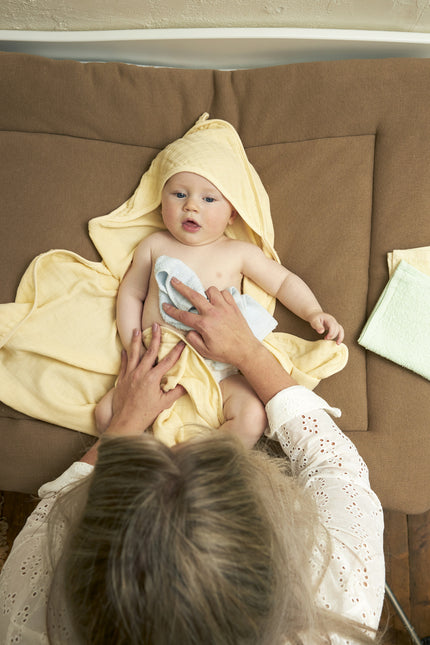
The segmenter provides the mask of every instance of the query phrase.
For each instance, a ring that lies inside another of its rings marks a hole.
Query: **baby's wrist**
[[[305,316],[304,320],[308,322],[310,325],[315,319],[315,318],[320,316],[324,313],[322,309],[316,309],[314,310],[313,310]]]

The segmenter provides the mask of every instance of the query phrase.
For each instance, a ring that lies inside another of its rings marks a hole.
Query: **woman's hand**
[[[176,280],[172,282],[173,286],[194,305],[198,312],[197,314],[178,310],[170,305],[164,305],[165,311],[175,319],[188,325],[195,330],[187,333],[187,341],[204,357],[233,364],[239,369],[261,400],[265,404],[280,390],[297,384],[265,346],[254,336],[229,291],[221,291],[211,286],[206,292],[208,299]]]
[[[180,384],[166,393],[161,389],[161,381],[164,376],[178,360],[184,347],[184,342],[179,342],[160,362],[156,363],[161,339],[161,331],[159,325],[154,325],[151,342],[148,349],[141,358],[142,341],[140,330],[134,330],[128,355],[124,350],[121,359],[121,367],[116,387],[113,396],[113,415],[111,423],[104,434],[127,435],[143,433],[153,422],[161,411],[168,408],[186,392]]]
[[[261,345],[251,331],[245,319],[237,306],[231,293],[227,290],[221,291],[214,287],[210,287],[206,292],[207,298],[203,296],[176,279],[172,279],[172,284],[179,293],[186,297],[197,310],[197,314],[186,311],[182,311],[169,304],[163,305],[164,310],[175,319],[193,328],[194,331],[189,331],[186,336],[187,341],[204,357],[232,364],[241,369],[241,364],[246,356],[252,352],[253,348]]]

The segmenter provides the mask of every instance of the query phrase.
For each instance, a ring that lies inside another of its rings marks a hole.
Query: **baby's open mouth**
[[[201,227],[198,223],[191,219],[188,219],[183,221],[182,226],[185,231],[190,232],[194,232],[199,231]]]

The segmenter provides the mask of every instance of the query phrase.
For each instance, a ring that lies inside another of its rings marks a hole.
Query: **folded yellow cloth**
[[[163,185],[172,175],[182,171],[194,172],[214,183],[240,214],[226,232],[229,236],[256,244],[270,257],[279,261],[273,246],[274,236],[268,196],[257,173],[249,162],[238,134],[228,122],[213,119],[204,114],[184,136],[171,144],[158,154],[130,199],[110,214],[90,220],[89,233],[103,260],[99,263],[90,262],[73,253],[63,250],[51,251],[36,258],[24,274],[14,303],[0,305],[0,399],[9,406],[42,420],[95,435],[94,409],[97,402],[114,383],[119,369],[121,346],[116,332],[115,305],[118,286],[130,263],[135,247],[145,236],[164,228],[159,207]],[[182,440],[202,425],[217,427],[222,421],[222,402],[219,388],[203,360],[188,345],[179,362],[167,379],[167,388],[181,381],[189,392],[169,410],[162,413],[154,426],[154,433],[167,444]],[[348,352],[345,345],[338,346],[332,341],[306,341],[289,334],[272,333],[263,341],[298,382],[312,389],[322,379],[342,369],[347,361]],[[249,280],[244,280],[244,291],[273,313],[275,300]],[[179,336],[174,332],[163,328],[163,343],[159,355],[164,355]],[[150,332],[145,331],[146,343]]]
[[[425,274],[430,275],[430,246],[420,247],[409,249],[397,249],[387,253],[387,260],[389,273],[389,277],[391,277],[395,270],[402,260]]]
[[[0,399],[6,404],[22,412],[45,421],[95,435],[94,412],[95,404],[114,383],[119,370],[121,346],[116,333],[115,316],[115,304],[119,281],[113,277],[103,263],[92,263],[69,251],[51,251],[35,258],[26,271],[19,286],[15,303],[0,304]]]

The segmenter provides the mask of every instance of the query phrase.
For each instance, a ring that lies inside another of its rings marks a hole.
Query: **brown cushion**
[[[32,257],[51,248],[67,248],[93,260],[99,259],[85,229],[90,218],[110,212],[132,194],[143,172],[159,150],[186,131],[204,111],[234,124],[270,195],[275,229],[275,246],[284,264],[307,281],[325,309],[337,316],[344,326],[351,357],[345,370],[320,384],[316,391],[344,411],[339,424],[355,442],[369,466],[373,485],[385,507],[417,513],[430,507],[429,442],[427,430],[430,407],[427,380],[360,348],[356,339],[387,281],[386,253],[393,249],[429,245],[430,165],[428,161],[430,78],[430,60],[349,61],[305,64],[230,72],[142,68],[120,64],[86,64],[5,53],[0,56],[1,72],[0,151],[3,162],[0,169],[2,238],[0,302],[12,301],[20,278]],[[89,438],[17,414],[4,406],[0,408],[0,488],[28,492],[59,473],[86,448]],[[280,329],[311,339],[318,338],[308,325],[278,305],[276,312]]]

